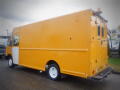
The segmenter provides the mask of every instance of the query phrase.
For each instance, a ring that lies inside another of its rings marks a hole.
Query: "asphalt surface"
[[[10,69],[7,64],[7,60],[0,60],[0,90],[120,90],[120,75],[114,74],[109,75],[105,80],[99,81],[88,80],[76,77],[70,76],[67,77],[59,81],[53,81],[48,79],[45,73],[39,73],[39,71],[34,70],[23,67],[18,66],[13,69]]]

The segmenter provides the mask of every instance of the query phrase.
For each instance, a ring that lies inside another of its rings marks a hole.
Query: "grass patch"
[[[110,58],[109,61],[109,63],[111,66],[115,71],[119,71],[120,73],[120,58]]]
[[[120,65],[120,58],[110,58],[109,61],[110,64],[119,65]]]

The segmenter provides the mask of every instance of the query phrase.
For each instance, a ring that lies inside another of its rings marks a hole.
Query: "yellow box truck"
[[[78,12],[63,16],[31,24],[16,28],[13,32],[12,35],[12,48],[11,52],[12,52],[8,61],[10,61],[8,63],[9,67],[12,67],[16,65],[24,66],[30,68],[42,71],[46,71],[48,75],[49,79],[56,80],[60,79],[61,75],[65,74],[70,75],[76,76],[84,78],[90,78],[101,79],[105,77],[111,72],[111,67],[110,69],[108,64],[107,45],[107,28],[106,21],[99,13],[92,10],[86,10],[84,11]]]

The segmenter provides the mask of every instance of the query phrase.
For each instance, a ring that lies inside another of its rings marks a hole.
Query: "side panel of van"
[[[35,69],[45,71],[46,66],[49,61],[52,60],[56,62],[59,66],[60,68],[60,72],[66,74],[82,77],[87,78],[93,76],[97,74],[101,71],[104,70],[107,65],[107,40],[107,36],[106,31],[107,33],[107,28],[104,26],[105,25],[104,23],[100,23],[99,25],[94,22],[91,22],[91,18],[93,14],[91,10],[87,10],[85,11],[76,13],[48,20],[28,25],[18,28],[13,32],[13,36],[18,35],[19,37],[19,43],[16,45],[19,46],[19,65],[24,66]],[[104,31],[105,36],[103,38],[101,35],[101,27],[105,27]],[[103,24],[103,26],[100,24]]]
[[[20,42],[20,65],[44,71],[46,65],[49,60],[53,60],[58,63],[59,66],[62,73],[78,76],[85,77],[87,77],[89,73],[90,63],[90,29],[89,31],[90,25],[90,15],[91,15],[90,11],[84,11],[82,12],[64,16],[59,18],[54,19],[41,22],[37,23],[22,27],[20,30],[20,37],[21,35]]]

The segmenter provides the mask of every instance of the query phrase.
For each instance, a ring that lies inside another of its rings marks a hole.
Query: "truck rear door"
[[[97,44],[96,43],[97,50],[95,51],[97,51],[96,55],[97,53],[96,58],[96,62],[97,66],[96,64],[97,68],[96,66],[98,72],[99,71],[100,71],[104,69],[106,64],[107,64],[107,37],[105,33],[106,29],[105,29],[104,25],[98,25],[98,32],[97,30],[98,34],[97,41],[96,40]]]

